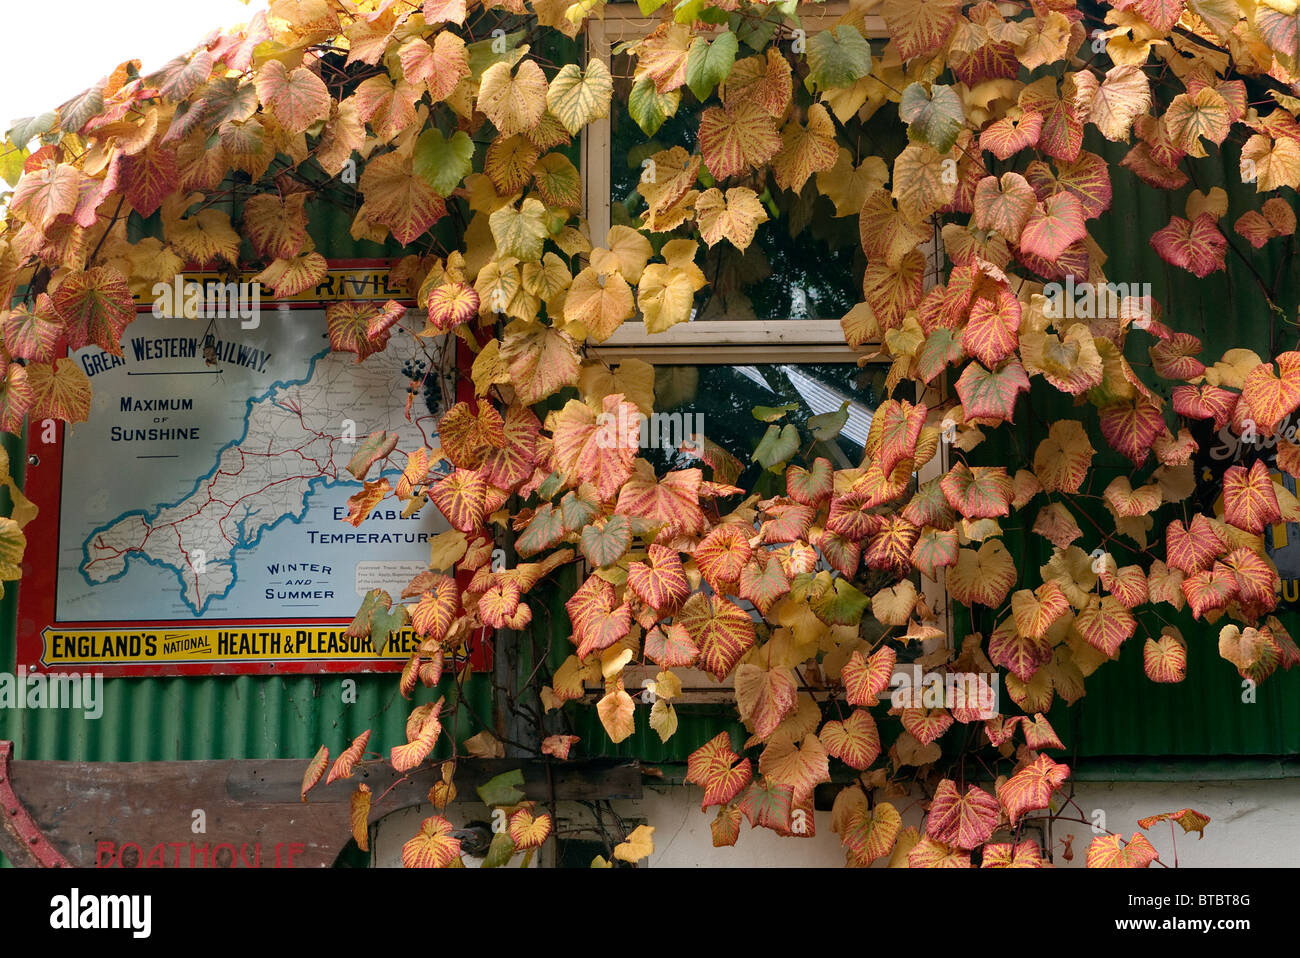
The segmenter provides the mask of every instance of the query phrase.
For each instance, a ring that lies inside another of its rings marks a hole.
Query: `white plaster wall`
[[[700,805],[702,790],[694,787],[673,787],[658,789],[646,787],[641,800],[616,802],[615,806],[622,817],[642,817],[654,828],[655,853],[644,863],[651,867],[836,867],[844,865],[844,853],[839,837],[830,830],[831,812],[814,812],[813,837],[786,838],[766,828],[751,828],[747,821],[742,820],[739,838],[733,847],[713,848],[710,825],[718,813],[715,806],[701,812]]]
[[[440,814],[433,805],[422,805],[396,811],[384,817],[372,827],[371,842],[371,852],[372,864],[377,867],[401,867],[402,846],[419,832],[422,821],[431,815]],[[453,803],[443,815],[457,827],[464,827],[471,821],[490,821],[490,812],[484,805],[474,802],[463,801]],[[481,866],[482,860],[463,854],[462,859],[468,867],[475,868]],[[518,867],[524,858],[521,853],[512,858],[511,867]],[[534,856],[533,868],[541,864],[540,856]],[[549,841],[545,850],[549,851]]]
[[[1105,813],[1105,827],[1129,837],[1138,830],[1137,819],[1190,806],[1212,818],[1202,840],[1174,825],[1179,867],[1300,867],[1300,779],[1212,783],[1148,782],[1076,783],[1075,801],[1089,819],[1097,809]],[[733,848],[713,848],[710,826],[717,809],[699,810],[700,788],[656,787],[647,785],[642,800],[615,802],[616,809],[625,820],[644,821],[654,827],[655,853],[642,864],[651,867],[841,867],[845,857],[837,835],[830,831],[830,811],[816,811],[814,838],[785,838],[742,822],[740,836]],[[381,867],[400,866],[401,845],[416,833],[423,818],[435,813],[431,806],[397,812],[380,821],[372,838],[373,861]],[[1059,821],[1054,828],[1055,864],[1062,867],[1084,867],[1087,847],[1094,835],[1088,824]],[[1159,823],[1145,833],[1165,861],[1173,862],[1174,843],[1167,823]],[[447,815],[458,827],[471,819],[487,819],[486,809],[474,803],[456,802]],[[590,812],[580,806],[560,802],[557,812],[563,823],[591,823]],[[1073,833],[1073,861],[1062,860],[1060,838]],[[919,808],[904,812],[904,825],[918,825],[922,819]],[[480,861],[466,857],[466,864],[474,868]]]
[[[1158,823],[1145,833],[1164,861],[1173,864],[1175,844],[1179,867],[1300,867],[1300,778],[1206,783],[1161,782],[1077,783],[1074,799],[1089,817],[1096,808],[1106,813],[1105,826],[1112,831],[1122,831],[1126,840],[1138,829],[1137,820],[1155,814],[1190,807],[1212,818],[1201,839],[1175,825],[1172,838],[1168,823]],[[1074,832],[1074,862],[1066,863],[1056,856],[1057,864],[1083,867],[1087,846],[1094,835],[1087,826],[1071,823],[1057,825],[1057,835]]]

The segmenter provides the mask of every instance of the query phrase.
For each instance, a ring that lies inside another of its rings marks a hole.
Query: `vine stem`
[[[380,804],[390,792],[399,785],[409,781],[409,775],[403,775],[401,778],[395,781],[377,798],[371,804]]]
[[[125,199],[125,193],[119,199],[109,224],[105,229],[99,240],[87,259],[87,263],[93,262],[98,254],[103,244],[115,225],[120,215]]]

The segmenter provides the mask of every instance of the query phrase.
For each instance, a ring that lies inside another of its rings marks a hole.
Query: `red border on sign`
[[[352,658],[267,661],[244,661],[129,663],[41,664],[44,651],[43,631],[53,626],[69,630],[151,630],[185,628],[239,629],[280,628],[299,625],[314,628],[347,626],[351,619],[324,618],[151,620],[107,622],[55,621],[64,425],[59,423],[56,443],[42,444],[39,427],[29,423],[24,493],[40,510],[25,529],[27,540],[17,601],[17,666],[25,666],[29,672],[101,672],[108,677],[141,677],[398,672],[407,664],[405,659]],[[474,401],[474,391],[470,374],[473,357],[467,346],[457,337],[457,400]],[[475,672],[492,669],[491,630],[483,628],[469,640],[469,661]],[[341,259],[328,261],[330,270],[390,267],[390,259]],[[295,309],[320,309],[331,301],[282,301],[277,305]],[[473,574],[457,574],[461,590],[467,586]]]

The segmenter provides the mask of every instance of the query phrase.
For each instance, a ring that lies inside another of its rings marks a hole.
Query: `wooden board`
[[[351,793],[364,781],[375,799],[392,787],[384,802],[371,809],[370,824],[395,811],[427,802],[428,789],[441,777],[437,764],[429,764],[403,778],[387,766],[359,767],[351,779],[314,789],[303,804],[299,795],[306,762],[301,760],[230,760],[127,763],[28,761],[0,762],[0,785],[10,784],[22,808],[14,815],[0,803],[6,818],[19,819],[24,808],[46,841],[74,867],[326,867],[332,865],[350,839],[349,806]],[[641,798],[641,771],[636,760],[608,759],[561,763],[527,759],[461,759],[456,772],[457,801],[478,803],[475,788],[504,771],[522,769],[527,798],[543,802]],[[27,835],[8,828],[0,831],[0,850],[17,865],[54,864],[34,857],[27,847]],[[201,817],[206,831],[193,830]]]

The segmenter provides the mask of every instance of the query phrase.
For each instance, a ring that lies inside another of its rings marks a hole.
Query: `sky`
[[[5,56],[0,71],[0,132],[7,130],[15,119],[49,111],[94,84],[125,60],[140,59],[145,73],[194,48],[211,30],[245,22],[266,5],[266,0],[252,0],[246,5],[240,0],[29,0],[21,4],[6,4],[4,15]]]

